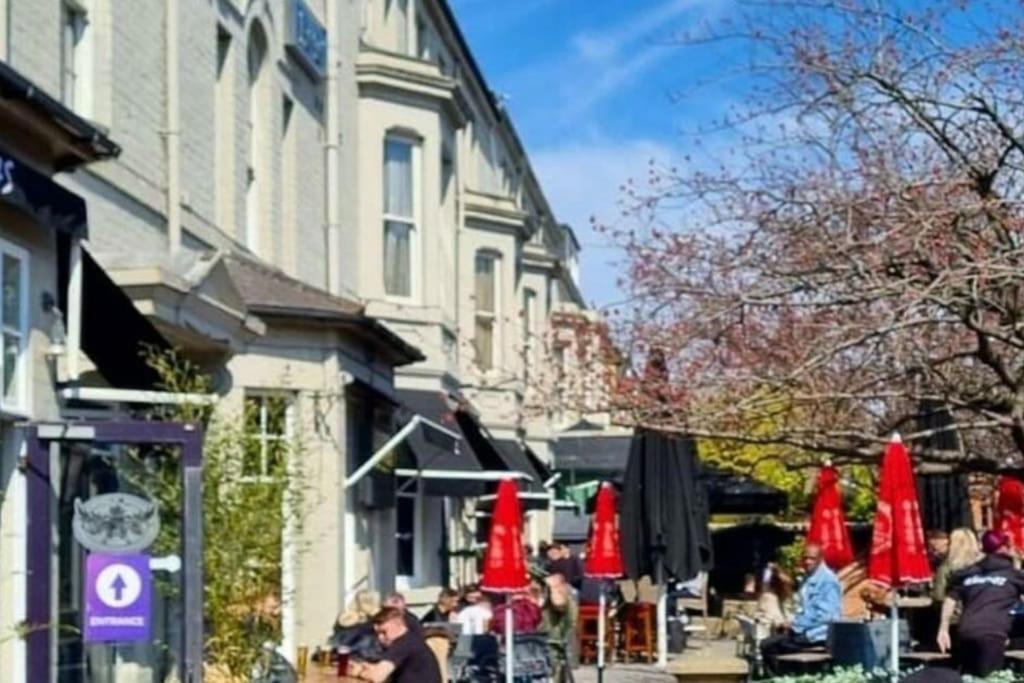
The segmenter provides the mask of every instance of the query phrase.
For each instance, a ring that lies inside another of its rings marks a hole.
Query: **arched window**
[[[266,67],[268,48],[266,35],[260,23],[253,23],[249,32],[247,54],[249,97],[248,132],[249,137],[246,188],[246,220],[245,245],[257,255],[260,251],[260,240],[262,225],[260,213],[261,195],[266,192],[265,182],[266,172],[264,161],[268,151],[266,147],[270,142],[264,134],[265,120],[269,113],[266,106],[267,100],[265,94],[268,69]]]

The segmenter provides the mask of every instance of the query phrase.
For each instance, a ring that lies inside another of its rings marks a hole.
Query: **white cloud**
[[[582,287],[585,298],[600,305],[617,302],[621,297],[616,285],[618,253],[601,234],[595,233],[591,226],[591,216],[604,224],[614,224],[620,220],[620,188],[628,179],[645,180],[651,159],[665,164],[673,157],[669,145],[649,139],[612,140],[595,137],[593,139],[573,141],[554,147],[538,149],[531,154],[531,161],[558,220],[568,223],[573,227],[583,247],[581,259]]]
[[[501,78],[501,87],[510,92],[544,92],[544,112],[557,112],[555,121],[562,128],[577,126],[600,103],[631,82],[638,80],[676,53],[670,39],[682,27],[711,21],[733,0],[663,0],[658,3],[633,12],[614,24],[582,30],[569,37],[566,47],[547,59],[523,62],[522,67]]]

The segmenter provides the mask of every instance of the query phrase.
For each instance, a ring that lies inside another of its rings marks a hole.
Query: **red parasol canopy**
[[[511,480],[502,480],[499,485],[491,523],[489,538],[484,557],[483,577],[480,586],[482,590],[490,592],[512,593],[528,589],[529,583],[522,534],[522,514],[519,502],[517,484]]]
[[[998,494],[995,512],[995,528],[1003,532],[1009,537],[1014,548],[1024,551],[1024,482],[1015,477],[1007,476],[1001,476],[998,482]]]
[[[610,482],[603,482],[597,493],[596,505],[584,568],[584,574],[591,578],[612,579],[621,577],[624,572],[621,552],[616,505],[616,494]]]
[[[821,546],[825,562],[834,570],[842,569],[853,561],[853,549],[843,510],[838,471],[830,465],[821,468],[817,484],[817,492],[813,508],[807,542]]]
[[[868,566],[868,577],[884,585],[898,587],[906,584],[928,582],[932,575],[927,556],[913,472],[909,455],[899,435],[894,435],[885,452],[882,463],[871,551]]]

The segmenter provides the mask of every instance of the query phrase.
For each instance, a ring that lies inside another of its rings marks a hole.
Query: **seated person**
[[[466,592],[466,605],[454,616],[453,621],[462,626],[461,635],[483,635],[489,631],[493,613],[490,601],[476,586],[470,586]]]
[[[420,622],[412,612],[408,609],[406,600],[403,594],[399,592],[395,592],[388,595],[382,604],[387,607],[392,607],[401,611],[405,620],[409,630],[423,637],[423,629]]]
[[[436,603],[421,619],[421,623],[428,623],[447,622],[451,621],[458,609],[459,597],[458,592],[450,588],[443,588],[440,593]]]
[[[394,607],[384,607],[373,619],[373,627],[384,649],[381,661],[374,663],[358,661],[350,662],[348,675],[376,683],[443,683],[437,658],[425,643],[423,637],[411,631],[408,627],[402,611]]]
[[[513,634],[537,632],[542,622],[542,613],[541,608],[534,600],[529,591],[522,591],[509,596],[505,601],[494,608],[490,627],[492,632],[498,635],[504,635],[505,629],[505,611],[512,610]]]
[[[823,562],[821,546],[810,544],[804,548],[802,563],[807,576],[799,590],[799,609],[783,633],[767,639],[761,644],[761,653],[769,673],[777,675],[778,671],[775,658],[779,655],[797,652],[826,642],[829,623],[838,620],[842,613],[842,589],[836,574]]]
[[[768,567],[765,573],[765,583],[762,585],[755,614],[755,619],[766,626],[766,637],[772,633],[784,629],[789,622],[787,607],[792,594],[792,580],[776,565],[772,562]]]

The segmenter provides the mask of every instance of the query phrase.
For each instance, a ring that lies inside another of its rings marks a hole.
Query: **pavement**
[[[618,663],[606,668],[603,679],[604,683],[675,683],[675,678],[654,667],[647,665]],[[597,683],[597,672],[594,666],[582,666],[574,671],[575,683]]]
[[[722,665],[735,662],[735,641],[728,639],[716,640],[706,643],[698,639],[693,647],[689,647],[680,655],[670,655],[669,664],[671,669],[682,663],[685,668],[714,674],[723,669]],[[676,678],[655,666],[646,664],[613,662],[606,667],[603,679],[604,683],[675,683]],[[596,667],[592,665],[583,665],[573,671],[575,683],[596,683],[597,679]]]

